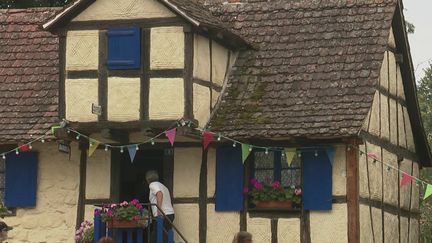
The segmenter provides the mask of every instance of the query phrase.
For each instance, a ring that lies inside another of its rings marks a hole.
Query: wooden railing
[[[107,227],[106,223],[102,221],[101,216],[95,213],[94,222],[94,243],[98,242],[101,237],[107,236],[115,238],[116,243],[125,243],[123,242],[132,243],[155,243],[163,243],[164,234],[167,239],[166,243],[174,243],[174,230],[182,240],[177,243],[188,243],[188,242],[178,229],[175,227],[171,221],[162,211],[156,204],[142,204],[143,208],[147,208],[150,215],[149,215],[147,223],[145,228],[140,227],[136,228],[111,228]],[[162,212],[161,216],[154,218],[151,215],[151,206],[154,206],[158,208],[158,210]],[[156,220],[155,228],[155,239],[152,240],[151,237],[152,233],[150,227]],[[167,232],[164,228],[164,221],[168,222],[171,227]],[[146,240],[144,238],[144,230],[146,230],[147,234]],[[143,214],[145,210],[141,210],[141,214]]]

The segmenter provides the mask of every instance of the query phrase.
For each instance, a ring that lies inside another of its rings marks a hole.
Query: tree
[[[420,81],[418,87],[418,97],[420,109],[422,117],[423,123],[429,144],[432,145],[432,62],[429,67],[425,69],[425,75]],[[432,242],[432,204],[431,200],[426,200],[421,203],[421,210],[422,214],[421,221],[421,242]],[[423,180],[428,181],[432,181],[432,170],[429,168],[423,168],[421,172],[421,176]]]

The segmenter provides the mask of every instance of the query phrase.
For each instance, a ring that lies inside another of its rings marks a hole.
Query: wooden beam
[[[206,150],[202,149],[202,160],[200,172],[199,183],[199,242],[202,243],[206,243],[207,241],[207,176],[208,172],[207,165],[208,150]]]
[[[184,107],[184,119],[194,119],[193,108],[193,71],[194,49],[194,34],[189,27],[184,27],[184,42],[185,46],[184,61],[184,99],[185,103]]]
[[[149,74],[150,68],[150,62],[151,40],[151,33],[150,29],[142,29],[141,36],[142,36],[141,61],[140,86],[140,116],[141,120],[149,120],[149,106],[150,78]]]
[[[77,230],[84,219],[85,209],[85,205],[86,183],[86,171],[87,157],[88,141],[84,141],[79,143],[80,156],[79,185],[78,199],[77,206],[76,228]]]
[[[193,83],[195,84],[199,84],[199,85],[207,87],[213,89],[218,92],[220,92],[222,91],[222,87],[215,83],[203,80],[197,78],[193,78]]]
[[[164,149],[163,160],[163,167],[164,185],[169,189],[170,195],[171,193],[171,198],[175,198],[173,197],[174,185],[173,181],[174,173],[174,149],[171,147]]]
[[[165,129],[171,127],[176,124],[176,120],[148,120],[146,121],[140,121],[118,122],[107,121],[93,122],[70,122],[70,126],[71,128],[85,132],[98,132],[104,129],[119,129],[131,131],[140,131],[142,127],[147,128],[147,127],[154,128],[158,128]]]
[[[153,78],[183,78],[184,76],[184,69],[165,69],[161,70],[150,70],[149,73],[150,77]]]
[[[271,220],[271,243],[278,243],[278,219],[276,218],[272,219]]]
[[[60,31],[59,40],[59,95],[58,99],[59,105],[58,110],[59,108],[59,118],[61,119],[66,117],[66,110],[65,105],[66,107],[65,96],[65,83],[66,79],[65,75],[66,61],[66,32],[64,31]]]
[[[310,228],[310,215],[309,210],[303,210],[302,208],[301,212],[300,225],[300,237],[301,243],[311,243]]]
[[[98,79],[99,77],[99,71],[97,70],[68,70],[66,73],[67,79]]]
[[[347,145],[346,154],[346,174],[347,176],[346,181],[346,185],[348,216],[348,242],[353,243],[360,243],[360,228],[359,205],[359,176],[358,165],[359,161],[357,149],[354,149]],[[351,146],[358,146],[356,142],[352,140]]]
[[[82,21],[78,21],[70,22],[67,27],[71,30],[83,30],[104,29],[116,27],[132,27],[134,26],[144,28],[148,28],[168,26],[182,26],[186,25],[183,19],[178,17],[164,17],[162,18],[151,18],[135,19],[113,20],[102,20]]]
[[[107,34],[106,30],[99,30],[99,57],[98,64],[98,86],[99,84],[98,91],[98,99],[99,105],[102,109],[102,114],[98,118],[99,121],[107,121],[108,95],[108,72],[106,64],[108,56],[107,39]]]
[[[362,205],[364,205],[376,208],[381,210],[381,207],[384,212],[397,216],[400,214],[401,217],[411,218],[420,219],[421,215],[421,212],[419,211],[416,212],[401,208],[395,205],[393,205],[386,203],[382,204],[381,200],[378,200],[360,197],[358,202]]]

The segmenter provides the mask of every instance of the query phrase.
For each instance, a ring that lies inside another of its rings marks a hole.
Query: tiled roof
[[[40,25],[57,10],[49,8],[0,10],[0,143],[23,141],[30,139],[30,135],[40,135],[58,120],[58,85],[59,81],[58,58],[58,38],[48,32],[40,30]]]
[[[227,22],[258,49],[240,52],[229,78],[226,89],[210,124],[213,130],[223,131],[227,135],[235,137],[257,137],[264,138],[285,137],[327,138],[352,136],[358,133],[370,108],[386,46],[397,0],[321,1],[249,0],[249,3],[220,5],[213,8],[214,13],[222,18],[222,22]]]

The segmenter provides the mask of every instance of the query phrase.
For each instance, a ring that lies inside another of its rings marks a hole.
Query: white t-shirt
[[[150,203],[155,204],[157,204],[157,198],[156,196],[157,192],[162,192],[163,198],[161,208],[163,212],[167,215],[169,215],[174,214],[174,210],[171,203],[171,199],[169,191],[162,183],[158,182],[151,182],[149,186],[150,191],[149,195],[149,199]],[[152,206],[152,210],[154,218],[155,217],[157,217],[157,210],[156,206]]]

